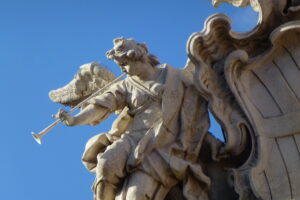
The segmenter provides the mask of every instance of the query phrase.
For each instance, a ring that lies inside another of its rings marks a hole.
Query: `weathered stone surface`
[[[87,169],[97,176],[93,187],[95,199],[169,199],[176,194],[188,199],[208,199],[212,179],[207,175],[206,170],[199,160],[199,156],[203,142],[207,147],[207,154],[202,157],[214,161],[219,161],[218,154],[222,144],[208,133],[209,123],[207,112],[207,103],[195,89],[191,78],[185,70],[173,68],[165,64],[157,67],[159,62],[155,56],[148,53],[147,46],[131,39],[117,38],[114,42],[114,48],[107,52],[107,57],[115,61],[127,75],[127,78],[112,85],[103,93],[90,100],[83,108],[80,113],[73,117],[61,109],[55,116],[61,120],[68,126],[72,126],[84,124],[95,125],[103,120],[112,113],[122,111],[114,123],[111,130],[107,133],[103,133],[92,138],[88,141],[83,158],[83,162]],[[64,99],[64,101],[56,101],[66,105],[74,100],[73,95],[65,97],[67,88],[73,88],[71,92],[78,91],[77,86],[85,85],[87,92],[78,94],[77,98],[81,98],[92,93],[93,84],[88,84],[91,79],[91,70],[87,70],[89,79],[79,79],[87,81],[77,85],[77,76],[65,87],[49,93],[52,99]],[[102,82],[104,82],[101,73],[93,78]],[[63,91],[61,97],[58,95]]]
[[[205,31],[193,34],[188,43],[188,54],[192,64],[187,66],[194,74],[194,79],[198,87],[197,88],[209,102],[210,108],[215,116],[220,121],[223,128],[227,133],[228,141],[239,141],[240,135],[249,135],[244,147],[241,152],[250,150],[249,154],[240,154],[241,158],[246,158],[240,167],[232,167],[235,189],[239,195],[239,199],[250,199],[254,198],[269,199],[296,199],[300,198],[296,188],[300,188],[299,170],[299,145],[298,141],[300,129],[299,118],[300,109],[299,94],[299,29],[299,1],[270,0],[258,0],[260,16],[260,22],[253,30],[247,33],[235,33],[230,30],[230,21],[226,16],[220,15],[211,16],[206,22],[206,27]],[[230,128],[232,115],[228,113],[234,113],[240,110],[234,121],[238,127],[242,120],[244,122],[247,132]],[[240,7],[246,5],[248,1],[225,1]],[[230,152],[236,148],[243,148],[243,146],[227,145],[224,149]],[[224,107],[231,107],[232,111],[221,109]],[[230,96],[230,101],[225,99]],[[225,105],[220,107],[220,103]]]
[[[106,53],[108,58],[114,60],[127,75],[126,79],[116,81],[103,91],[81,105],[81,112],[74,117],[61,109],[55,116],[69,126],[85,124],[96,125],[104,120],[114,112],[119,114],[110,131],[95,136],[88,141],[82,160],[86,168],[96,176],[93,188],[95,200],[114,199],[145,199],[168,200],[172,199],[251,200],[261,199],[270,200],[300,199],[300,67],[300,2],[296,0],[214,0],[213,5],[226,2],[242,8],[250,3],[255,10],[260,12],[260,21],[256,28],[246,33],[236,33],[231,31],[230,20],[227,16],[219,14],[208,17],[203,32],[193,33],[187,43],[188,60],[185,69],[176,69],[166,64],[158,66],[159,62],[155,55],[149,54],[146,44],[130,39],[118,38],[114,40],[114,47]],[[108,83],[112,83],[114,75],[96,63],[90,63],[82,66],[79,72],[71,82],[64,87],[50,92],[49,96],[54,102],[73,107],[79,102],[90,97],[96,91]],[[210,111],[221,125],[225,138],[224,144],[215,139],[208,131],[209,125],[208,111]]]

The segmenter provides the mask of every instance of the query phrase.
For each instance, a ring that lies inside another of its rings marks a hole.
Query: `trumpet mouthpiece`
[[[35,141],[39,144],[41,144],[41,139],[38,134],[36,134],[33,132],[31,133]]]

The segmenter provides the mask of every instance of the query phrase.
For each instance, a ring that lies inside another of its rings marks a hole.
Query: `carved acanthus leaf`
[[[233,5],[237,7],[244,7],[249,5],[249,0],[213,0],[212,3],[214,7],[218,7],[221,3],[225,3],[225,2]]]
[[[228,3],[234,5],[232,6],[240,7],[244,7],[249,5],[250,4],[254,10],[258,12],[259,10],[259,5],[257,1],[258,0],[213,0],[212,3],[214,7],[218,7],[221,3]]]

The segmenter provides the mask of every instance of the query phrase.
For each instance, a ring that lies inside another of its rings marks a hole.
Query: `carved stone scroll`
[[[252,31],[245,33],[236,33],[231,30],[229,17],[222,15],[214,15],[208,18],[203,31],[193,34],[188,41],[187,50],[190,62],[187,68],[194,73],[194,81],[199,92],[203,93],[209,104],[209,108],[224,130],[227,138],[225,151],[230,152],[232,158],[237,157],[243,161],[231,168],[233,183],[240,200],[257,199],[300,199],[299,189],[300,185],[300,147],[299,143],[300,133],[300,24],[299,0],[258,0],[257,4],[260,15],[259,23]],[[244,6],[250,1],[223,1],[239,6]]]

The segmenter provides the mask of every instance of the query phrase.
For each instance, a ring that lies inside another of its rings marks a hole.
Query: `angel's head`
[[[160,63],[156,56],[148,53],[148,49],[146,44],[144,43],[138,43],[133,39],[126,39],[122,37],[121,37],[114,39],[113,44],[114,42],[114,47],[106,53],[107,58],[113,60],[119,65],[122,67],[125,63],[132,62],[139,62],[148,63],[153,67],[154,67]]]

